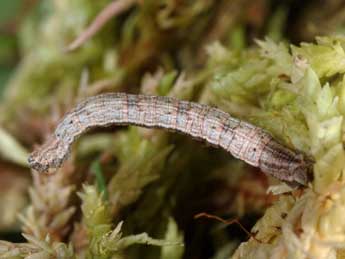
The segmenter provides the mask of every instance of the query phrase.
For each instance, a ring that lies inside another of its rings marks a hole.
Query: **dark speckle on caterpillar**
[[[219,109],[197,103],[182,101],[169,97],[138,95],[119,93],[110,93],[91,97],[82,102],[71,111],[65,115],[48,141],[30,155],[28,160],[30,167],[42,173],[50,168],[58,168],[68,156],[72,144],[76,138],[91,128],[115,125],[135,125],[150,128],[161,128],[183,133],[197,139],[203,140],[212,145],[223,148],[235,157],[240,159],[255,167],[259,167],[262,171],[279,179],[294,185],[306,185],[311,175],[312,162],[301,153],[288,149],[278,142],[266,131],[249,123],[234,118]]]

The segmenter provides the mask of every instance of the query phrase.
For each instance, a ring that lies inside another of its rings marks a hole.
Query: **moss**
[[[22,59],[8,85],[1,106],[1,128],[12,141],[0,148],[2,160],[22,166],[26,146],[29,150],[52,129],[60,115],[86,96],[109,91],[124,91],[175,97],[216,106],[238,118],[251,122],[265,129],[290,148],[300,150],[315,161],[313,181],[305,189],[295,190],[270,178],[221,151],[206,147],[186,137],[158,130],[129,127],[97,130],[82,137],[72,151],[72,158],[53,175],[39,175],[33,172],[33,185],[29,190],[31,203],[20,217],[26,242],[19,244],[0,241],[0,255],[9,258],[55,258],[174,258],[193,257],[236,258],[304,258],[311,257],[330,258],[343,253],[341,249],[345,232],[343,212],[345,207],[344,178],[345,155],[344,150],[345,80],[344,57],[345,39],[339,36],[323,36],[315,41],[289,45],[284,37],[284,27],[288,25],[290,7],[279,5],[267,16],[270,4],[266,1],[182,1],[140,1],[111,20],[90,40],[74,52],[62,51],[91,21],[109,1],[52,1],[46,0],[23,24],[20,39]],[[250,220],[253,236],[248,240],[231,225],[228,230],[208,221],[195,221],[192,216],[205,211],[226,217],[238,216],[242,222],[256,214],[257,220]],[[264,24],[268,26],[266,33],[281,41],[277,42],[269,38],[254,41],[252,36],[260,35],[265,31]],[[266,194],[267,189],[275,194]]]

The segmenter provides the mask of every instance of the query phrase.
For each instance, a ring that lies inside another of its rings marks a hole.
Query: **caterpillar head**
[[[28,159],[29,166],[33,169],[39,172],[47,172],[49,168],[59,168],[67,156],[69,151],[69,147],[65,147],[56,137],[51,137],[47,142],[37,149],[31,153]]]

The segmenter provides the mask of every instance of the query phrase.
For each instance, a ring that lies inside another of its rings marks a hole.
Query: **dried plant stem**
[[[70,43],[66,49],[66,51],[72,51],[78,48],[94,35],[113,17],[125,11],[131,7],[137,0],[115,0],[109,4],[101,11],[90,25],[71,43]]]
[[[260,243],[262,243],[262,241],[258,240],[255,236],[244,227],[237,218],[234,218],[229,220],[225,220],[215,215],[207,214],[209,213],[201,212],[203,213],[196,214],[194,217],[194,219],[205,218],[214,219],[223,223],[226,225],[230,225],[235,223],[249,236],[247,237],[251,237],[256,241]]]

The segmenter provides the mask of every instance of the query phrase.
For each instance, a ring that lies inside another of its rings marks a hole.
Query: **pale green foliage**
[[[105,258],[103,259],[112,258],[122,258],[122,254],[123,250],[130,246],[137,244],[141,244],[159,246],[178,246],[180,243],[157,239],[150,238],[147,233],[136,234],[136,235],[123,236],[122,229],[123,222],[119,222],[116,227],[112,230],[110,207],[108,202],[104,200],[101,194],[99,194],[93,186],[84,186],[84,191],[78,194],[82,200],[83,223],[86,225],[89,242],[89,246],[86,257],[89,258]]]
[[[345,61],[344,42],[344,38],[330,37],[318,37],[317,40],[317,44],[306,43],[302,43],[300,47],[292,47],[292,51],[294,55],[300,55],[307,59],[309,63],[320,79],[328,78],[339,73],[345,73]]]
[[[161,169],[164,165],[165,160],[172,148],[172,146],[166,144],[167,139],[167,135],[163,133],[155,134],[154,141],[149,141],[142,137],[146,134],[152,134],[152,131],[143,129],[142,132],[140,129],[132,127],[129,132],[124,132],[118,136],[116,144],[116,154],[121,163],[120,167],[110,181],[108,185],[109,197],[112,204],[116,207],[115,214],[123,207],[132,203],[141,195],[143,187],[159,178]]]
[[[140,244],[167,247],[162,252],[162,258],[173,258],[168,255],[175,255],[174,259],[180,257],[183,250],[181,237],[178,233],[177,227],[174,221],[170,221],[166,236],[166,240],[151,238],[147,233],[143,233],[124,236],[122,230],[123,221],[119,222],[113,230],[112,227],[112,220],[109,203],[103,199],[103,195],[98,192],[94,186],[85,186],[79,194],[82,201],[82,222],[86,229],[87,237],[89,244],[85,256],[87,258],[97,258],[102,259],[123,258],[123,251],[131,245]],[[48,236],[43,240],[27,234],[23,234],[29,243],[18,244],[2,241],[0,243],[0,258],[7,258],[63,258],[70,259],[79,258],[74,252],[71,244],[67,245],[63,243],[53,241]]]
[[[0,241],[0,258],[17,259],[26,258],[26,259],[59,258],[70,259],[74,259],[76,258],[74,254],[73,249],[71,245],[67,245],[63,243],[53,241],[47,236],[44,240],[38,239],[30,235],[22,234],[28,242],[26,243],[12,243],[4,241]]]
[[[9,134],[6,130],[0,127],[0,156],[5,159],[11,161],[15,163],[23,166],[27,166],[27,158],[28,154],[27,150],[17,142],[15,138]]]
[[[345,222],[339,213],[345,208],[343,192],[344,182],[343,171],[345,167],[345,154],[343,145],[344,123],[343,95],[345,86],[343,82],[345,57],[343,48],[345,39],[341,38],[319,38],[316,44],[303,44],[299,47],[288,48],[282,44],[277,44],[269,40],[258,42],[259,48],[240,54],[243,58],[239,64],[226,72],[222,71],[210,84],[215,95],[214,101],[220,103],[223,108],[244,119],[249,120],[267,129],[290,146],[303,150],[315,160],[314,169],[314,180],[309,190],[305,191],[301,197],[285,197],[276,202],[271,209],[267,210],[264,217],[254,227],[258,239],[268,243],[260,244],[252,239],[248,242],[241,245],[235,254],[235,258],[257,258],[280,257],[286,254],[292,258],[305,258],[309,255],[321,258],[334,258],[337,252],[338,242],[345,239]],[[334,199],[328,210],[322,209],[326,202],[326,195],[331,195]],[[334,229],[325,226],[331,222],[338,226],[337,239],[334,235]],[[294,229],[297,224],[303,230],[299,235]],[[316,223],[321,220],[326,223],[322,227]],[[318,246],[319,242],[327,242],[326,246]],[[242,107],[248,111],[248,107],[250,112],[241,112]],[[282,219],[281,214],[287,215]]]
[[[103,199],[102,195],[98,193],[94,186],[84,186],[83,191],[79,193],[79,197],[81,198],[82,202],[81,208],[83,213],[83,222],[87,228],[87,231],[90,236],[97,236],[97,233],[107,232],[110,230],[112,217],[111,219],[110,209],[108,202]]]
[[[56,174],[49,178],[43,179],[36,173],[33,174],[34,182],[34,186],[29,188],[29,193],[31,201],[31,205],[26,209],[24,213],[19,215],[19,219],[23,222],[23,232],[31,235],[38,239],[43,239],[47,236],[54,235],[54,241],[63,239],[64,231],[58,231],[64,229],[70,229],[69,223],[77,208],[70,203],[71,196],[75,190],[74,186],[67,183],[64,178],[64,174]],[[51,217],[50,211],[54,211],[54,217]]]
[[[71,40],[78,35],[104,5],[107,1],[106,0],[98,1],[96,5],[91,0],[64,1],[45,1],[45,11],[51,11],[50,15],[47,15],[42,18],[39,26],[36,25],[36,31],[23,32],[22,42],[23,50],[26,54],[17,68],[15,74],[11,79],[5,93],[4,106],[5,110],[0,119],[7,120],[17,116],[16,111],[24,109],[29,106],[36,111],[46,111],[52,101],[44,98],[54,92],[55,97],[65,102],[67,91],[71,99],[75,94],[79,86],[79,81],[81,73],[89,64],[96,64],[103,69],[96,68],[91,65],[87,69],[97,72],[105,79],[108,75],[108,69],[115,70],[114,67],[102,68],[102,58],[106,59],[104,52],[105,47],[101,36],[95,40],[91,40],[81,51],[68,55],[64,53],[64,49]],[[116,75],[112,75],[112,78],[116,77],[122,73],[118,68]],[[27,25],[26,29],[30,29]]]
[[[267,129],[277,137],[284,140],[286,144],[306,151],[308,148],[308,134],[303,116],[297,106],[297,96],[296,89],[292,89],[291,85],[295,82],[299,81],[303,75],[304,67],[301,65],[289,54],[288,49],[283,43],[277,44],[270,40],[258,42],[260,48],[242,52],[237,66],[231,67],[226,71],[216,74],[214,80],[211,80],[210,85],[215,97],[213,102],[219,104],[223,109],[236,116],[252,122]]]
[[[314,168],[315,185],[316,191],[323,191],[331,184],[338,180],[344,167],[345,154],[343,148],[341,136],[343,131],[343,117],[338,110],[338,97],[334,95],[334,91],[330,87],[328,83],[322,88],[315,73],[311,69],[307,69],[305,79],[304,77],[305,86],[303,94],[300,98],[301,109],[305,115],[310,134],[310,151],[313,155],[316,161]]]
[[[170,241],[174,240],[177,244],[183,244],[183,236],[176,223],[172,218],[169,218],[168,223],[165,239]],[[180,246],[163,246],[161,250],[161,259],[178,259],[182,258],[184,250],[184,248],[182,245]]]

